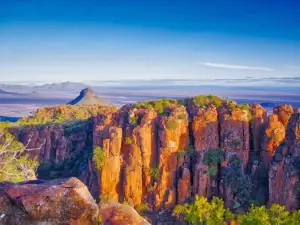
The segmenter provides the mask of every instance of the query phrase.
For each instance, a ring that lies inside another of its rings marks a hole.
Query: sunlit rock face
[[[275,203],[283,205],[289,210],[294,210],[299,208],[299,200],[298,196],[299,192],[300,165],[300,113],[298,112],[293,114],[288,123],[286,133],[286,139],[285,143],[281,145],[276,149],[275,154],[272,160],[269,171],[269,203],[271,204]]]
[[[210,102],[203,104],[197,104],[191,99],[187,99],[181,102],[174,102],[164,108],[156,108],[155,104],[150,107],[147,103],[141,106],[129,104],[117,109],[101,112],[89,119],[86,125],[75,131],[68,131],[60,125],[29,126],[13,133],[24,143],[29,142],[28,147],[33,148],[42,147],[35,151],[29,152],[31,157],[37,157],[41,163],[62,163],[76,153],[83,152],[88,149],[89,153],[85,161],[77,163],[81,169],[77,171],[76,176],[86,185],[95,199],[107,202],[123,202],[134,207],[144,204],[152,210],[172,209],[176,204],[183,203],[192,199],[196,194],[210,198],[214,196],[223,197],[227,206],[231,207],[233,202],[237,201],[232,189],[222,178],[222,170],[230,168],[230,164],[235,157],[241,160],[243,173],[250,176],[253,185],[252,198],[256,199],[261,198],[263,203],[267,201],[283,204],[290,208],[296,208],[297,202],[294,198],[297,180],[297,170],[290,169],[297,158],[297,123],[296,115],[300,114],[289,106],[285,105],[274,108],[274,113],[268,116],[265,109],[258,104],[246,105],[239,105],[229,100],[220,100],[217,105]],[[210,168],[204,161],[204,155],[210,150],[220,148],[225,161],[216,166],[214,175],[209,173]],[[98,149],[103,155],[100,169],[95,161],[92,149]],[[281,191],[285,191],[286,195],[277,195]]]

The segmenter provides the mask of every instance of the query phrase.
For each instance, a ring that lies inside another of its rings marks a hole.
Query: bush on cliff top
[[[153,101],[149,101],[139,102],[133,105],[133,108],[152,108],[156,110],[160,114],[164,114],[166,109],[167,108],[171,106],[177,105],[179,104],[178,100],[174,99],[162,98],[164,99],[161,99]]]
[[[220,97],[212,95],[198,95],[193,98],[193,103],[198,106],[200,107],[210,104],[215,105],[218,109],[218,107],[222,106],[223,102],[223,101]]]
[[[241,104],[229,103],[228,106],[231,110],[238,109],[242,110],[247,112],[248,118],[251,121],[253,117],[251,111],[251,110],[248,104]]]
[[[32,116],[20,119],[16,124],[23,125],[34,125],[38,124],[57,123],[62,123],[66,121],[81,120],[85,120],[100,113],[103,113],[115,110],[115,107],[111,106],[101,105],[94,104],[96,105],[59,105],[59,106],[39,108]]]

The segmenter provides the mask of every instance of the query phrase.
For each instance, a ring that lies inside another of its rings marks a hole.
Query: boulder
[[[67,178],[48,181],[35,180],[14,184],[10,183],[2,184],[0,190],[0,225],[38,224],[61,225],[65,224],[76,225],[83,224],[90,225],[97,224],[98,216],[98,207],[85,185],[76,178]]]
[[[137,213],[132,207],[118,203],[109,203],[105,204],[101,204],[99,208],[99,219],[101,224],[106,225],[150,225],[150,223],[148,222]]]

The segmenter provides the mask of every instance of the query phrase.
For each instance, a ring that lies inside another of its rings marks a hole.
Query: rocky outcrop
[[[117,203],[110,203],[108,204],[104,204],[100,205],[100,222],[105,225],[150,225],[150,223],[148,222],[137,213],[132,207],[125,205],[124,205]]]
[[[294,110],[292,106],[290,105],[279,105],[281,106],[274,107],[273,112],[275,114],[278,116],[278,121],[279,121],[283,124],[286,129],[289,121],[294,112]]]
[[[124,137],[123,136],[122,155],[123,162],[122,167],[122,184],[124,192],[123,200],[128,203],[136,206],[142,203],[142,201],[151,201],[151,196],[149,192],[149,187],[153,185],[154,180],[151,175],[151,171],[155,166],[157,154],[157,144],[156,125],[157,113],[151,109],[133,108],[135,109],[127,109],[121,112],[121,116],[122,120]]]
[[[188,145],[189,140],[188,131],[188,118],[186,110],[184,106],[180,106],[173,109],[168,116],[160,116],[159,120],[158,129],[159,144],[158,149],[159,149],[158,156],[158,164],[157,168],[159,173],[157,180],[157,184],[155,192],[155,208],[172,208],[176,203],[176,178],[178,174],[178,170],[182,165],[179,164],[178,158],[178,154],[186,149]]]
[[[257,104],[254,104],[250,105],[252,115],[251,130],[251,138],[252,144],[251,142],[252,148],[251,150],[256,154],[260,154],[258,153],[262,150],[261,145],[261,144],[263,140],[264,131],[266,127],[267,123],[267,111],[261,105]]]
[[[67,127],[63,127],[62,125],[53,124],[45,125],[37,125],[21,126],[9,128],[9,132],[13,134],[17,140],[21,142],[28,149],[28,153],[31,158],[37,158],[40,163],[55,163],[60,162],[66,159],[72,157],[76,153],[85,150],[89,147],[91,147],[91,137],[92,133],[91,124],[88,120],[79,123],[71,124]]]
[[[258,104],[246,105],[239,105],[230,101],[213,102],[214,97],[203,99],[209,103],[202,104],[202,97],[195,101],[190,99],[182,102],[164,100],[160,102],[138,104],[134,105],[128,104],[119,109],[102,112],[87,121],[86,125],[70,126],[51,125],[29,126],[14,132],[24,144],[29,141],[28,148],[35,148],[42,146],[38,151],[30,151],[31,157],[37,156],[41,163],[53,163],[63,164],[60,168],[66,168],[64,162],[78,152],[88,153],[81,156],[85,161],[73,163],[79,168],[74,176],[78,176],[88,187],[94,198],[99,199],[103,202],[125,202],[135,208],[144,203],[153,210],[160,209],[170,209],[176,204],[186,202],[196,194],[210,198],[215,195],[224,197],[226,205],[231,206],[234,202],[242,203],[236,196],[237,188],[231,188],[230,183],[235,181],[223,179],[222,171],[231,172],[236,168],[232,166],[242,159],[242,166],[238,168],[241,175],[251,175],[252,198],[256,200],[261,197],[265,201],[269,185],[270,193],[270,202],[282,202],[291,208],[296,207],[293,198],[295,186],[291,186],[297,180],[294,170],[289,169],[299,155],[293,153],[296,145],[291,134],[294,129],[290,123],[296,119],[290,113],[295,111],[289,106],[276,107],[273,114],[267,118],[266,110]],[[221,155],[226,156],[223,163],[218,162],[213,168],[204,162],[204,156],[209,150],[221,148]],[[282,191],[290,194],[284,196],[290,203],[284,202],[277,193]],[[99,155],[99,159],[93,159],[92,149]],[[271,186],[264,180],[268,180],[268,175]],[[272,162],[269,170],[271,158]]]
[[[108,115],[102,114],[98,115],[94,120],[93,137],[93,141],[94,147],[100,147],[97,151],[102,151],[104,156],[101,164],[101,169],[97,167],[97,174],[100,193],[99,194],[101,201],[118,201],[120,192],[120,182],[121,160],[122,129],[119,127],[114,125],[115,120],[114,119],[116,115],[113,113]]]
[[[55,225],[68,224],[72,225],[83,224],[92,225],[97,224],[98,218],[98,207],[85,185],[75,178],[71,178],[67,179],[46,181],[41,181],[37,180],[33,181],[29,181],[17,184],[8,183],[0,185],[0,224],[7,225],[32,224],[48,224]]]
[[[271,204],[275,203],[283,205],[289,210],[294,210],[300,207],[299,197],[300,179],[300,112],[293,114],[287,126],[287,132],[286,139],[285,143],[277,148],[270,167],[269,172],[269,203]]]
[[[188,109],[190,117],[194,144],[195,150],[196,152],[193,165],[193,194],[198,194],[196,195],[210,197],[212,193],[211,192],[211,179],[208,173],[208,166],[203,163],[203,159],[204,153],[211,149],[215,149],[219,147],[219,124],[217,108],[213,105],[209,105],[205,107],[199,107],[192,103],[188,103]]]
[[[151,225],[132,208],[118,203],[113,203],[97,205],[85,185],[76,178],[69,178],[67,179],[62,179],[47,181],[36,180],[32,181],[28,181],[16,184],[10,183],[0,183],[0,225],[17,225],[21,224],[28,225],[38,225],[42,224],[57,225],[98,225],[99,223],[105,225],[123,224],[130,225]]]
[[[244,168],[247,165],[249,157],[250,146],[249,121],[251,116],[249,111],[243,109],[237,108],[233,108],[225,105],[219,109],[220,131],[220,144],[221,148],[225,151],[236,155],[239,159],[243,160]]]
[[[191,124],[194,143],[195,149],[198,152],[202,152],[207,150],[210,149],[218,148],[219,146],[219,132],[218,113],[216,108],[214,105],[210,105],[206,107],[201,107],[201,108],[194,105],[192,105],[188,108],[191,119]]]
[[[269,116],[268,119],[267,127],[265,131],[264,140],[262,144],[263,149],[267,150],[271,156],[272,155],[273,155],[275,151],[275,150],[285,139],[285,128],[283,124],[279,121],[278,116],[279,115],[273,114]]]

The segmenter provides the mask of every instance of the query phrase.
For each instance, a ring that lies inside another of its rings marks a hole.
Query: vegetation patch
[[[116,110],[116,108],[112,106],[95,104],[93,105],[62,105],[51,107],[47,107],[39,108],[32,116],[23,118],[17,121],[16,124],[21,125],[36,125],[41,124],[39,125],[55,123],[61,124],[68,121],[81,120],[86,120],[101,113],[107,113]]]
[[[224,224],[226,220],[231,219],[233,216],[231,212],[227,209],[224,207],[224,203],[222,199],[214,197],[213,198],[211,202],[209,202],[206,198],[202,197],[200,197],[196,195],[195,197],[195,201],[194,202],[190,204],[178,205],[174,207],[173,212],[176,215],[185,217],[184,218],[184,220],[190,224],[200,225],[203,224]]]
[[[37,166],[38,168],[39,163],[36,158],[30,159],[28,154],[26,152],[28,149],[21,143],[15,140],[14,139],[13,135],[9,133],[4,130],[0,130],[0,182],[4,181],[19,182],[31,179],[35,179],[36,172]]]
[[[201,107],[211,104],[216,106],[217,108],[222,106],[223,102],[223,101],[220,97],[212,95],[198,95],[193,98],[193,103],[199,107]]]
[[[103,149],[99,146],[98,146],[93,149],[93,161],[95,162],[96,166],[97,169],[100,170],[102,169],[105,158],[105,155]]]
[[[220,164],[224,161],[224,155],[223,151],[219,148],[215,149],[210,149],[206,152],[204,154],[203,160],[204,164],[208,165],[209,166],[216,166]]]
[[[253,118],[251,110],[248,104],[236,104],[232,102],[228,104],[228,106],[231,110],[238,109],[242,110],[247,112],[247,114],[249,121],[252,121]]]
[[[176,119],[174,118],[172,119],[168,119],[166,123],[166,128],[169,130],[176,130],[178,126],[178,123]]]
[[[224,203],[222,199],[214,197],[210,203],[206,198],[196,196],[195,201],[189,204],[180,205],[176,205],[173,210],[173,214],[184,218],[184,220],[190,224],[195,225],[210,225],[229,224],[230,220],[230,224],[249,225],[257,224],[260,225],[293,225],[300,224],[300,209],[293,212],[287,211],[284,206],[281,206],[277,204],[273,204],[268,208],[265,206],[251,206],[248,212],[241,214],[234,214],[224,207]]]
[[[204,154],[203,160],[204,164],[208,165],[208,167],[209,167],[207,172],[209,175],[210,176],[216,176],[218,172],[218,167],[224,160],[224,154],[222,150],[218,148],[219,149],[210,149],[206,152]]]
[[[159,114],[163,114],[167,111],[165,110],[170,107],[175,105],[179,105],[179,104],[178,100],[174,99],[163,98],[163,99],[152,101],[146,101],[137,103],[133,105],[133,108],[140,108],[155,109]]]
[[[134,116],[130,118],[130,124],[134,125],[138,125],[139,117],[138,116]]]
[[[150,210],[147,204],[143,203],[140,204],[135,207],[135,209],[140,215],[142,215],[146,212]]]
[[[130,137],[125,137],[125,142],[128,146],[129,145],[133,144],[133,139]]]
[[[152,168],[150,170],[151,177],[156,180],[159,178],[159,169],[156,167]]]
[[[251,198],[251,190],[253,185],[252,185],[250,177],[244,173],[243,164],[242,160],[241,160],[236,157],[236,158],[232,160],[226,168],[222,168],[221,172],[221,176],[225,183],[225,184],[230,186],[233,195],[236,196],[237,200],[240,204],[244,206],[248,206],[250,202]]]

